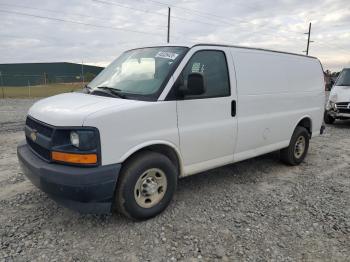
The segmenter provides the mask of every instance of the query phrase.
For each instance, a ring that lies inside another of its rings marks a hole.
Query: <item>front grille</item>
[[[336,103],[337,109],[339,113],[341,113],[350,114],[350,103],[348,102],[338,102],[340,103]]]
[[[26,126],[27,126],[33,130],[34,130],[39,134],[51,139],[53,134],[54,130],[53,128],[38,121],[29,117],[27,117],[26,122]],[[30,137],[26,137],[26,139],[27,143],[34,152],[41,157],[46,160],[49,161],[51,160],[51,154],[50,149],[43,146],[42,147],[43,144],[36,142],[33,141]]]
[[[348,106],[350,102],[339,102],[335,104],[338,106]]]
[[[27,137],[26,139],[27,143],[31,148],[33,151],[46,160],[49,161],[51,160],[51,155],[50,150],[43,147],[39,145],[34,142],[29,138]]]
[[[27,117],[26,121],[26,125],[32,129],[36,130],[39,133],[47,137],[51,137],[53,133],[53,128],[49,127],[50,126],[45,125],[38,121],[31,118]]]

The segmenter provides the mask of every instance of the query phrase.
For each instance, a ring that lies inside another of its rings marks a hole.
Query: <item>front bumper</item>
[[[117,180],[121,166],[120,164],[116,164],[96,167],[80,167],[68,166],[46,162],[34,154],[26,143],[27,142],[23,142],[18,145],[17,152],[19,161],[24,173],[34,185],[46,193],[57,202],[71,209],[84,213],[107,213],[111,212]]]
[[[350,103],[349,101],[341,102],[334,102],[328,101],[327,105],[326,106],[326,112],[327,114],[335,119],[349,119],[350,117]]]
[[[332,116],[334,118],[343,118],[345,119],[350,118],[350,113],[342,113],[337,111],[331,110],[327,110],[329,111],[326,111],[328,115]]]

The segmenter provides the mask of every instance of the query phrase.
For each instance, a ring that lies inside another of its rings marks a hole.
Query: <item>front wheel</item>
[[[281,150],[280,152],[281,160],[285,163],[289,165],[299,165],[304,159],[307,153],[309,146],[309,142],[310,136],[306,128],[298,126],[297,126],[292,136],[290,143],[288,147]]]
[[[333,124],[335,122],[335,118],[330,115],[326,112],[325,111],[324,118],[324,122],[327,124]]]
[[[137,220],[145,220],[153,217],[162,212],[169,204],[175,192],[177,184],[177,170],[173,163],[165,155],[150,151],[144,151],[133,156],[126,164],[123,168],[119,179],[116,191],[116,205],[119,211],[128,217]]]

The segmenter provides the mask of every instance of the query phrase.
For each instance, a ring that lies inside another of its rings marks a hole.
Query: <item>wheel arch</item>
[[[151,151],[160,153],[168,157],[172,163],[176,166],[178,173],[178,174],[180,178],[183,174],[183,163],[179,149],[173,144],[167,141],[160,141],[156,140],[158,141],[151,141],[143,143],[134,147],[121,157],[120,161],[121,163],[125,163],[129,159],[137,153],[144,151]]]
[[[312,133],[312,120],[310,116],[308,115],[304,115],[306,116],[301,117],[298,121],[293,130],[293,133],[297,126],[303,127],[307,130],[310,136],[311,139]]]

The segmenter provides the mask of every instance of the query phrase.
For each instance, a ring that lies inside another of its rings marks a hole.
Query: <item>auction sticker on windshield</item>
[[[177,53],[167,52],[161,51],[157,53],[155,57],[163,58],[168,59],[175,60],[178,55]]]

